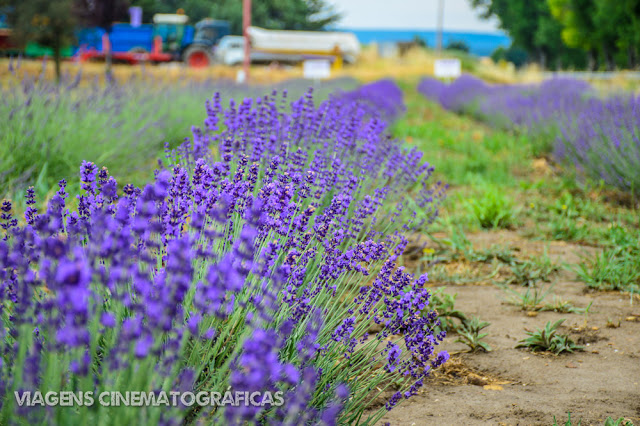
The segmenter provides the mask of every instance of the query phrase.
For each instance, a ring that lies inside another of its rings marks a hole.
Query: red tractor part
[[[0,52],[5,51],[9,51],[16,50],[17,46],[13,42],[11,39],[12,34],[11,30],[3,27],[0,31]]]
[[[213,57],[209,49],[204,46],[195,45],[190,47],[186,49],[184,55],[183,54],[184,61],[189,67],[196,68],[205,68],[211,66],[213,63]]]
[[[113,60],[126,62],[133,65],[142,62],[150,62],[154,63],[163,62],[168,62],[172,60],[172,54],[162,52],[162,38],[159,36],[154,37],[152,51],[150,52],[134,49],[127,52],[112,52],[112,56]],[[102,50],[100,51],[93,49],[79,51],[79,60],[82,62],[93,59],[104,59],[107,53],[111,48],[111,44],[107,34],[104,34],[102,40]]]

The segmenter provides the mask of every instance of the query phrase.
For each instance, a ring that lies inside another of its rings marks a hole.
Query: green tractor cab
[[[193,27],[187,25],[189,17],[183,14],[155,14],[153,17],[153,37],[159,36],[162,40],[162,51],[173,55],[175,59],[179,59],[182,51],[192,42],[194,32]]]

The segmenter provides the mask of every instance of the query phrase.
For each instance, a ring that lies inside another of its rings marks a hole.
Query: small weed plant
[[[527,311],[539,311],[543,305],[543,302],[554,286],[549,286],[546,290],[542,287],[535,287],[527,288],[524,292],[520,292],[505,286],[501,285],[504,290],[510,294],[510,298],[506,301],[513,305],[518,306]]]
[[[604,423],[604,426],[633,426],[633,423],[629,420],[622,417],[615,419],[611,417],[607,417]],[[574,425],[571,419],[571,414],[572,413],[568,412],[568,420],[561,425],[566,426],[581,426],[581,419]],[[561,426],[557,421],[556,417],[554,415],[554,421],[553,426]]]
[[[548,322],[543,329],[539,329],[534,332],[527,332],[529,337],[520,341],[516,348],[525,348],[535,352],[540,351],[550,352],[556,354],[560,354],[565,352],[572,353],[583,348],[575,343],[568,335],[559,334],[557,329],[566,319],[561,319],[554,323]]]
[[[478,317],[473,317],[472,319],[464,322],[462,324],[458,329],[459,338],[455,341],[458,342],[463,343],[469,346],[471,352],[483,351],[487,352],[491,351],[491,347],[486,342],[480,341],[489,334],[480,332],[491,324],[485,321],[481,321]]]
[[[435,309],[438,314],[440,321],[439,331],[452,331],[456,330],[458,326],[453,319],[459,320],[463,324],[468,321],[467,315],[454,307],[457,294],[453,294],[444,293],[442,287],[432,293],[430,304],[430,309]]]
[[[613,419],[612,417],[608,417],[605,421],[604,426],[633,426],[633,424],[631,421],[621,417],[617,419]]]
[[[562,426],[574,426],[572,422],[571,418],[571,414],[569,411],[567,414],[568,418],[566,422],[562,424],[564,425]],[[560,426],[560,425],[557,421],[556,417],[554,415],[554,421],[553,426]],[[581,420],[579,420],[577,424],[575,426],[580,426],[581,424]]]
[[[539,260],[533,259],[514,262],[510,265],[513,276],[508,282],[518,284],[529,287],[534,286],[541,281],[546,282],[550,282],[550,276],[559,270],[557,264],[553,263],[545,249],[544,253]]]
[[[507,228],[511,228],[515,223],[515,219],[516,213],[513,201],[509,198],[496,186],[487,185],[480,196],[467,201],[467,206],[473,214],[481,227],[486,229]]]
[[[443,331],[457,333],[459,337],[456,342],[464,343],[469,347],[471,352],[483,351],[487,352],[491,351],[491,347],[487,343],[482,341],[488,334],[481,331],[491,324],[476,317],[471,318],[455,307],[456,294],[452,295],[444,292],[444,287],[432,292],[429,309],[433,309],[437,312],[440,324],[435,330],[436,334]]]

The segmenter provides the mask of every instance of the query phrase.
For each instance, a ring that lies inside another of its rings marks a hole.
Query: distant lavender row
[[[339,97],[344,101],[354,101],[358,102],[364,107],[370,110],[375,114],[386,120],[392,120],[398,118],[406,109],[404,102],[402,91],[392,79],[385,79],[366,84],[348,92],[339,92],[335,95]]]
[[[421,228],[435,218],[444,188],[429,182],[433,169],[416,149],[406,149],[385,134],[385,123],[366,99],[380,98],[370,86],[354,101],[348,96],[335,96],[317,106],[310,94],[291,103],[276,94],[223,106],[219,94],[207,102],[205,126],[192,128],[192,136],[174,151],[168,149],[166,164],[156,171],[155,180],[141,189],[128,185],[121,188],[107,170],[85,161],[80,170],[82,191],[77,195],[78,211],[70,211],[66,182],[61,181],[45,212],[37,212],[33,188],[27,192],[26,225],[19,225],[8,200],[2,204],[0,252],[0,352],[0,424],[19,419],[40,424],[54,417],[59,424],[351,424],[376,420],[403,400],[415,395],[430,371],[448,360],[448,353],[435,351],[445,334],[435,332],[438,314],[428,310],[430,295],[424,285],[428,276],[414,277],[395,263],[408,243],[403,233]],[[12,393],[27,391],[224,391],[228,389],[244,392],[283,392],[284,406],[278,407],[271,398],[260,406],[196,407],[18,407]],[[388,388],[393,390],[382,408],[367,418],[362,414]],[[370,324],[379,324],[379,331],[369,335]]]
[[[417,89],[429,99],[439,102],[444,108],[461,113],[468,113],[495,126],[525,130],[537,138],[552,138],[552,150],[557,159],[573,166],[582,174],[621,189],[636,192],[640,191],[640,97],[629,94],[600,98],[588,83],[568,78],[551,79],[536,85],[490,85],[479,79],[468,75],[464,75],[449,85],[432,78],[423,78]]]

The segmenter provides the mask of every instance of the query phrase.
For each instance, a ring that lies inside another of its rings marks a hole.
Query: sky
[[[343,15],[343,19],[336,26],[345,28],[406,29],[420,29],[429,30],[437,28],[437,20],[438,0],[326,0],[331,4]],[[485,21],[477,17],[478,13],[470,7],[468,0],[444,0],[444,11],[443,26],[445,30],[462,30],[467,31],[490,32],[498,31],[496,20]]]

